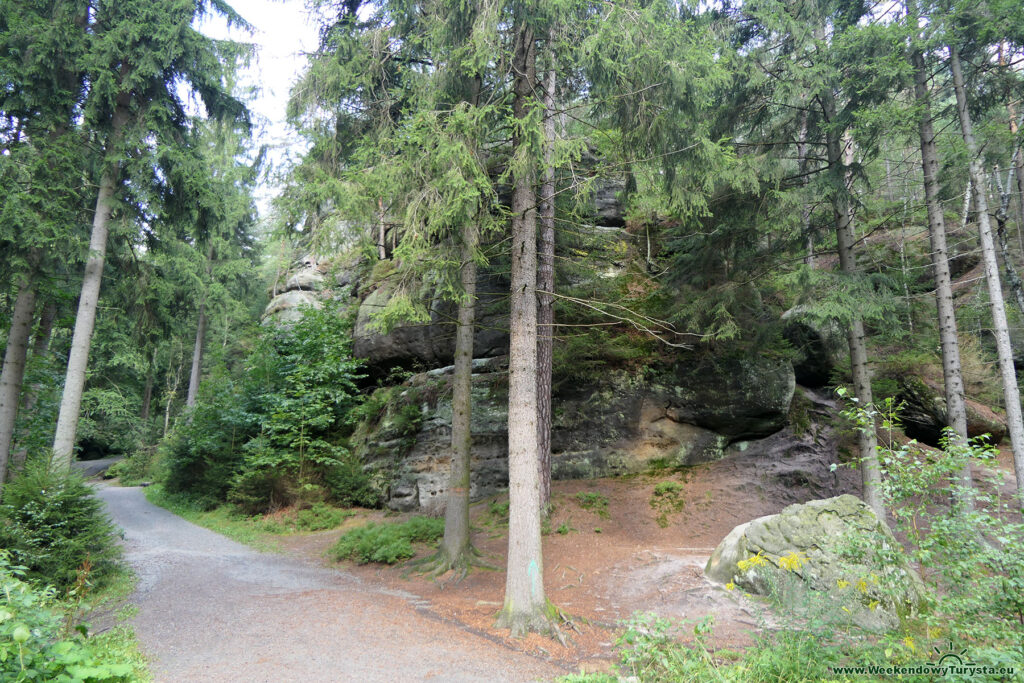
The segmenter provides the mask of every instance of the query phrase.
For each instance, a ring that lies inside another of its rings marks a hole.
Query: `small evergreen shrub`
[[[87,561],[92,564],[91,580],[99,586],[115,572],[121,554],[116,528],[107,516],[102,504],[78,473],[56,474],[49,471],[45,460],[39,459],[30,462],[18,477],[6,485],[0,510],[0,547],[9,551],[12,561],[26,568],[27,576],[64,589],[76,581],[78,569]]]
[[[438,541],[444,533],[444,520],[438,518],[414,517],[402,523],[380,524],[372,523],[344,534],[330,552],[331,556],[336,560],[351,559],[361,564],[372,563],[394,564],[414,556],[413,543],[433,543]]]

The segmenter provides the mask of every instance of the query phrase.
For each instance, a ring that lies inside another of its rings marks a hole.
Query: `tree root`
[[[405,577],[413,571],[425,575],[435,581],[440,577],[449,573],[453,575],[446,580],[441,582],[442,587],[452,583],[456,584],[461,582],[468,574],[471,568],[490,570],[498,570],[495,566],[489,564],[477,558],[482,557],[481,553],[473,546],[468,546],[463,552],[453,558],[444,549],[440,549],[433,555],[410,562],[406,566],[410,569],[405,573]]]

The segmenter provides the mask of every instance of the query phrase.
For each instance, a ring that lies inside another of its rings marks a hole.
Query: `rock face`
[[[450,364],[454,356],[455,330],[453,322],[457,312],[454,305],[439,301],[432,305],[431,322],[400,324],[384,335],[372,328],[372,315],[384,307],[394,292],[393,286],[384,285],[370,293],[360,304],[353,336],[353,351],[355,356],[366,359],[371,366],[419,365],[435,368]],[[482,278],[479,284],[477,329],[474,339],[474,358],[484,358],[508,354],[507,313],[500,310],[501,294],[508,289],[499,282]]]
[[[694,424],[727,436],[732,440],[763,437],[778,431],[786,424],[788,410],[795,390],[795,374],[789,362],[762,356],[748,357],[732,359],[708,359],[680,363],[676,366],[669,413],[675,421]]]
[[[747,441],[730,446],[738,437],[763,436],[785,425],[793,390],[791,369],[788,382],[778,378],[772,364],[776,387],[760,394],[750,390],[744,403],[727,407],[715,392],[646,382],[625,372],[614,373],[599,383],[555,390],[552,442],[552,476],[557,479],[590,478],[621,475],[643,471],[654,465],[690,466],[721,459],[728,448],[747,449]],[[382,420],[357,439],[357,453],[370,468],[382,473],[390,508],[435,513],[443,509],[450,461],[451,411],[449,381],[444,369],[416,375],[402,388],[380,391],[401,391]],[[478,499],[507,488],[507,378],[498,359],[478,362],[473,384],[471,498]],[[725,433],[688,420],[695,415],[723,425]],[[703,382],[723,382],[719,375],[707,375]],[[677,375],[667,373],[661,380],[674,381]],[[754,400],[755,394],[766,398],[761,402]],[[781,401],[780,391],[790,398]]]
[[[705,568],[708,577],[758,595],[770,595],[791,608],[815,603],[814,593],[829,603],[829,615],[841,621],[847,620],[863,628],[875,631],[898,627],[901,618],[913,613],[921,599],[921,580],[902,558],[900,546],[888,529],[861,500],[850,494],[786,507],[781,513],[759,518],[734,528],[714,551]],[[885,559],[874,561],[857,550],[865,548]]]
[[[947,419],[945,399],[942,390],[931,385],[918,377],[905,376],[900,378],[900,389],[898,398],[904,405],[900,415],[904,430],[908,436],[931,446],[939,446],[942,433]],[[1005,420],[981,404],[968,400],[966,404],[968,436],[972,438],[988,434],[990,443],[996,445],[1002,441],[1006,433]]]
[[[821,322],[814,319],[801,307],[796,307],[783,314],[783,336],[793,347],[796,354],[792,361],[797,384],[817,389],[828,384],[836,367],[848,352],[848,347],[842,331],[834,322]]]
[[[303,290],[292,290],[280,294],[273,298],[266,308],[263,315],[264,321],[273,321],[279,323],[297,322],[302,316],[301,307],[321,308],[322,304],[320,297],[314,292]]]

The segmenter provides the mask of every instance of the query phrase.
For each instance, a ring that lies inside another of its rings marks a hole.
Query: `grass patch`
[[[656,521],[660,527],[665,528],[669,525],[669,515],[679,512],[685,505],[685,500],[682,496],[684,486],[678,482],[669,480],[661,482],[654,487],[650,501],[650,506],[658,513]]]
[[[351,559],[361,564],[370,563],[395,564],[401,561],[415,556],[414,543],[436,543],[444,534],[444,520],[439,518],[414,517],[404,522],[396,523],[371,523],[345,533],[328,553],[336,560]]]
[[[592,512],[602,519],[608,519],[610,516],[608,510],[608,499],[604,494],[593,492],[578,492],[575,497],[577,502],[582,509]]]
[[[145,488],[145,496],[152,503],[168,510],[193,523],[219,533],[236,541],[263,551],[281,552],[280,544],[274,539],[275,535],[318,531],[335,528],[348,518],[356,514],[353,510],[339,509],[323,503],[317,503],[306,509],[289,509],[266,515],[248,516],[229,504],[222,505],[208,510],[200,503],[184,495],[167,493],[160,484]]]

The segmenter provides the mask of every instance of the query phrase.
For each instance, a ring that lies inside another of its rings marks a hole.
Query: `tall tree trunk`
[[[55,302],[49,301],[43,307],[32,345],[32,359],[43,358],[48,352],[49,346],[52,336],[52,331],[57,311],[57,306]],[[24,413],[31,414],[35,407],[43,387],[40,382],[34,382],[24,394],[22,401],[22,409]],[[21,446],[11,454],[7,472],[20,471],[27,458],[27,447]]]
[[[543,581],[539,468],[538,464],[537,343],[537,245],[535,173],[530,164],[523,164],[513,177],[512,218],[509,388],[508,430],[509,442],[509,520],[507,572],[504,605],[498,616],[498,625],[510,629],[514,637],[532,631],[546,632],[551,630]],[[515,82],[514,114],[521,121],[527,120],[536,79],[536,49],[533,31],[527,26],[520,26],[517,31],[513,68]],[[521,132],[516,131],[513,147],[518,150],[525,144]]]
[[[848,164],[844,162],[844,140],[835,128],[828,130],[826,137],[828,159],[830,167],[837,170],[842,169],[843,189],[835,191],[832,200],[841,271],[848,277],[855,277],[860,274],[855,261],[854,247],[855,243],[852,221],[852,206],[850,200],[851,181]],[[870,410],[873,403],[865,333],[862,319],[854,313],[851,318],[847,334],[854,390],[860,406]],[[858,431],[858,440],[864,500],[880,518],[885,514],[881,494],[881,482],[877,451],[877,439],[873,425]],[[824,115],[828,124],[833,124],[836,117],[835,101],[831,91],[826,91],[822,99],[825,107]]]
[[[1006,190],[999,176],[999,169],[997,165],[993,170],[993,174],[999,195],[999,206],[995,213],[997,223],[996,232],[1007,278],[1019,309],[1024,316],[1024,288],[1013,261],[1009,246],[1006,228],[1006,224],[1009,218],[1008,211],[1010,200],[1010,195]],[[1007,186],[1012,179],[1013,172],[1012,167],[1009,172]]]
[[[453,378],[451,447],[452,455],[445,518],[445,528],[441,546],[441,570],[450,569],[465,571],[469,564],[471,551],[469,519],[470,469],[472,438],[471,427],[472,377],[477,271],[475,253],[478,236],[476,226],[467,223],[462,230],[461,267],[460,275],[464,298],[459,303]]]
[[[378,260],[386,260],[387,256],[386,245],[386,227],[383,202],[383,198],[378,198],[378,235],[377,240]]]
[[[1008,430],[1010,434],[1019,497],[1024,506],[1024,424],[1022,420],[1019,392],[1010,343],[1009,332],[988,211],[988,201],[979,151],[974,135],[966,95],[959,50],[956,46],[950,46],[950,62],[962,135],[969,158],[969,172],[974,188],[974,196],[978,217],[979,231],[996,341],[999,365],[1003,386]]]
[[[166,437],[169,431],[171,410],[180,382],[183,362],[182,353],[182,349],[178,340],[174,340],[178,346],[178,354],[177,365],[173,375],[173,384],[172,382],[171,365],[169,364],[167,373],[165,410],[164,417],[163,436]],[[169,363],[173,363],[172,359]]]
[[[208,324],[208,317],[206,312],[207,298],[207,290],[209,286],[212,272],[213,244],[211,238],[206,257],[206,280],[198,313],[197,330],[194,345],[186,403],[186,410],[194,407],[197,399],[201,381],[202,361],[205,340]]]
[[[542,183],[540,189],[539,221],[540,225],[537,280],[538,298],[537,396],[538,400],[538,448],[542,511],[547,511],[550,502],[551,478],[552,384],[554,318],[554,293],[555,281],[554,273],[555,221],[555,182],[554,153],[555,135],[554,102],[556,83],[555,55],[553,50],[554,30],[552,26],[548,37],[550,66],[545,78],[544,97],[545,118],[544,123],[545,142]]]
[[[147,369],[146,381],[144,387],[142,404],[140,412],[140,420],[145,422],[149,420],[151,413],[152,401],[155,379],[154,375],[155,369],[156,353],[155,349],[148,364]]]
[[[106,160],[99,187],[91,233],[88,258],[85,268],[71,345],[51,457],[51,468],[58,472],[68,472],[72,463],[82,399],[85,385],[92,334],[94,329],[106,252],[109,223],[113,208],[114,196],[120,173],[120,164],[116,161]],[[107,147],[108,151],[117,149],[124,129],[130,118],[130,94],[124,93],[118,96],[112,119],[112,128]]]
[[[808,119],[809,112],[805,109],[801,112],[799,136],[797,143],[798,171],[801,177],[801,185],[806,189],[809,183],[807,151]],[[801,208],[801,227],[805,240],[806,250],[804,262],[810,269],[815,267],[814,241],[811,223],[811,204],[805,196]]]
[[[90,349],[102,278],[109,224],[118,172],[117,165],[110,165],[102,175],[90,240],[90,253],[86,264],[74,329],[55,435],[51,465],[55,471],[68,471],[72,462]]]
[[[12,443],[26,364],[28,345],[34,319],[36,290],[34,281],[36,264],[30,262],[28,271],[22,276],[11,319],[2,371],[0,371],[0,494],[7,476],[8,460]]]
[[[206,302],[202,301],[198,313],[197,331],[195,338],[186,402],[186,410],[194,407],[197,399],[200,382],[203,348],[208,322],[208,318],[206,314]]]
[[[924,192],[929,226],[930,250],[935,283],[935,290],[947,417],[947,426],[953,429],[958,440],[964,444],[967,439],[967,425],[965,396],[948,254],[947,239],[939,182],[940,164],[930,106],[928,83],[928,72],[921,50],[914,48],[909,55],[914,74],[914,95],[919,112],[918,127],[922,163]],[[969,462],[959,476],[962,487],[973,485]]]

